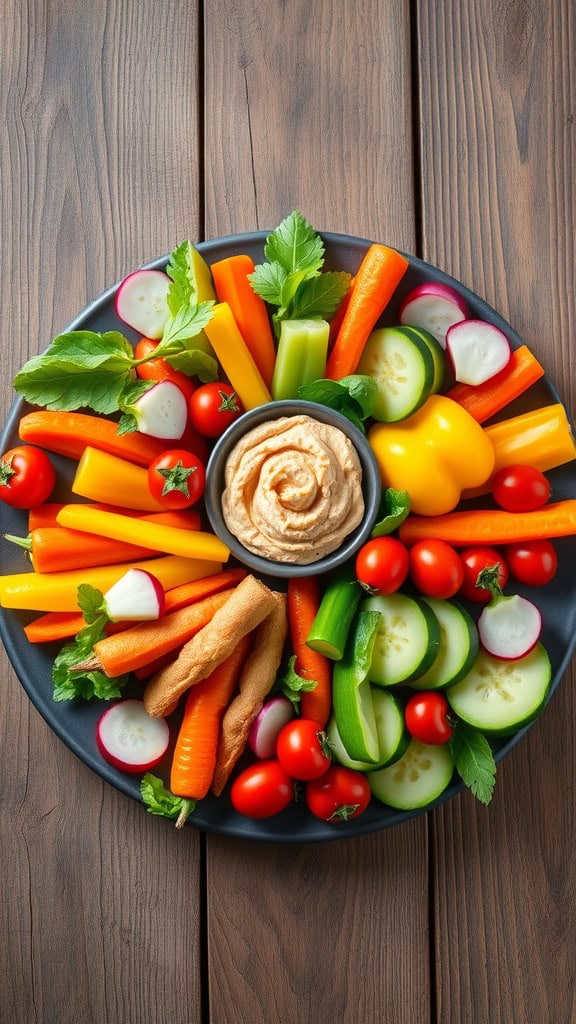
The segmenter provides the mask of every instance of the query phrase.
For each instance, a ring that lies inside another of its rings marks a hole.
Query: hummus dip
[[[283,417],[263,424],[247,432],[231,451],[225,467],[225,487],[222,497],[222,511],[227,528],[249,551],[271,560],[302,565],[312,563],[338,549],[344,540],[361,523],[364,513],[364,500],[362,492],[362,469],[356,449],[342,430],[305,415]]]

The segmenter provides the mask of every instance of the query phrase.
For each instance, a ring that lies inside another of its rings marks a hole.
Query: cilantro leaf
[[[282,289],[288,277],[288,272],[280,263],[274,262],[258,264],[248,278],[252,288],[264,301],[274,306],[280,306],[282,302]]]
[[[330,379],[320,379],[311,383],[302,385],[298,389],[298,397],[305,400],[317,402],[340,412],[344,415],[361,430],[365,431],[364,420],[370,416],[376,399],[377,387],[372,377],[365,375],[351,375],[338,381],[334,381]]]
[[[82,584],[78,586],[77,597],[77,602],[80,609],[86,622],[91,625],[96,621],[97,617],[103,614],[104,604],[103,592],[89,584]]]
[[[84,583],[78,589],[78,602],[87,622],[86,626],[80,630],[72,642],[64,646],[56,657],[52,666],[53,699],[58,702],[80,698],[88,701],[94,698],[108,700],[121,696],[122,689],[128,680],[128,674],[111,679],[98,670],[74,671],[74,666],[78,665],[92,656],[94,644],[103,637],[106,624],[109,620],[103,606],[103,597],[102,592]]]
[[[298,270],[305,270],[310,273],[317,273],[323,265],[324,257],[324,247],[323,242],[310,223],[298,211],[294,211],[284,219],[278,227],[267,237],[264,251],[267,260],[272,263],[276,262],[289,273]]]
[[[141,779],[140,790],[143,801],[149,813],[171,819],[177,819],[177,827],[182,826],[189,814],[195,809],[196,801],[192,799],[176,796],[167,789],[161,779],[148,771]]]
[[[408,491],[399,491],[392,488],[386,488],[383,493],[376,522],[371,533],[371,537],[378,537],[390,534],[405,520],[409,513],[411,505]]]
[[[480,731],[464,722],[458,721],[449,744],[451,753],[458,773],[465,784],[480,802],[487,804],[491,801],[495,784],[496,766],[491,748],[486,738]]]
[[[197,290],[193,267],[193,248],[190,241],[184,241],[175,248],[170,255],[166,269],[167,274],[171,280],[168,292],[167,303],[171,314],[174,318],[182,307],[187,307],[196,302]]]

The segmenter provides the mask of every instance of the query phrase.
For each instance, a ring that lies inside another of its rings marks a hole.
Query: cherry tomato
[[[278,759],[285,770],[292,778],[302,781],[307,781],[318,778],[326,772],[331,763],[325,734],[320,723],[310,719],[294,719],[283,727],[278,735],[276,752]]]
[[[476,582],[478,575],[482,569],[500,563],[499,582],[502,590],[509,579],[509,571],[503,555],[493,548],[485,546],[464,548],[459,554],[464,568],[464,578],[459,593],[463,598],[480,603],[488,603],[492,597],[488,589],[476,587]]]
[[[55,470],[47,454],[42,450],[33,446],[23,445],[9,450],[0,458],[0,499],[15,509],[30,509],[42,504],[52,493],[56,480]]]
[[[558,563],[557,554],[553,544],[548,540],[543,539],[516,543],[506,546],[506,559],[512,576],[521,583],[537,586],[544,585],[551,581],[556,574]]]
[[[227,427],[239,417],[244,410],[239,398],[231,385],[219,381],[215,381],[199,386],[190,399],[188,407],[190,420],[195,429],[202,435],[209,438],[219,437]]]
[[[464,578],[464,568],[458,552],[449,544],[441,540],[430,539],[418,542],[409,550],[410,568],[410,576],[413,583],[421,593],[434,598],[447,599],[455,595],[462,585]]]
[[[186,374],[172,367],[168,361],[162,358],[150,359],[136,367],[137,376],[144,380],[163,381],[167,380],[176,384],[180,389],[188,402],[196,389],[192,379]],[[158,347],[159,341],[142,337],[137,343],[134,349],[134,355],[137,360],[147,357]]]
[[[233,782],[230,793],[231,802],[236,811],[245,816],[259,819],[272,816],[284,810],[294,799],[294,783],[277,759],[270,759],[257,762],[242,771]]]
[[[453,727],[449,720],[449,705],[445,696],[440,691],[430,691],[417,693],[408,700],[405,709],[405,720],[407,729],[413,738],[425,744],[432,745],[441,745],[447,742],[453,734]]]
[[[390,535],[371,539],[360,548],[356,558],[355,569],[357,578],[363,587],[374,594],[386,595],[394,593],[403,584],[407,577],[409,569],[409,557],[407,548],[398,540]]]
[[[151,494],[164,508],[173,510],[187,508],[197,503],[203,495],[205,487],[205,472],[203,464],[194,454],[183,449],[171,449],[156,457],[148,467],[148,486]]]
[[[370,803],[371,791],[365,776],[360,772],[338,765],[333,764],[320,778],[308,782],[305,787],[305,800],[309,809],[317,818],[330,823],[336,823],[357,817],[364,812]]]
[[[518,464],[504,467],[495,473],[492,483],[492,494],[496,503],[505,510],[513,512],[523,512],[535,510],[542,507],[549,500],[551,489],[550,483],[541,471],[529,465]]]

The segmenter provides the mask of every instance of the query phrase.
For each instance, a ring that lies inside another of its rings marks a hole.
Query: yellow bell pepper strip
[[[123,507],[135,511],[158,512],[163,510],[161,504],[154,499],[149,491],[147,469],[130,463],[118,457],[88,446],[84,451],[79,461],[71,487],[73,493],[95,502]]]
[[[221,563],[227,561],[230,549],[214,534],[197,530],[191,530],[158,524],[133,517],[99,510],[78,503],[64,506],[57,515],[57,522],[60,526],[146,548],[192,559],[210,560]]]
[[[413,512],[425,516],[436,516],[452,511],[458,503],[464,489],[482,484],[491,475],[494,464],[494,454],[492,444],[483,429],[461,406],[444,396],[433,395],[411,416],[395,424],[378,423],[369,428],[368,439],[380,470],[383,486],[408,492]]]
[[[165,590],[212,575],[223,567],[213,561],[192,559],[169,555],[142,561],[81,570],[73,570],[47,574],[31,572],[0,576],[0,607],[45,612],[78,610],[77,593],[80,584],[86,583],[104,592],[132,567],[145,569],[157,578]]]
[[[237,393],[245,409],[248,410],[271,401],[271,395],[241,334],[229,306],[225,301],[214,306],[212,318],[205,328],[206,334],[227,377]]]

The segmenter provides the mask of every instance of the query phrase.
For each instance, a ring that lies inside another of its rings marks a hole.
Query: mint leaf
[[[167,303],[171,314],[174,318],[181,308],[196,303],[197,294],[196,283],[193,268],[192,246],[190,241],[184,241],[176,247],[170,255],[166,271],[171,280],[167,297]]]
[[[324,263],[324,244],[309,222],[298,211],[294,211],[267,237],[264,251],[267,260],[271,263],[276,262],[289,273],[298,270],[305,270],[310,273],[318,272]]]
[[[376,523],[371,532],[371,537],[376,537],[388,535],[398,528],[408,515],[411,507],[410,498],[407,491],[399,491],[392,488],[386,488],[383,493]]]
[[[370,416],[376,399],[377,387],[372,377],[365,375],[351,375],[338,381],[334,381],[330,379],[321,379],[298,387],[298,397],[305,400],[317,402],[336,410],[344,415],[361,430],[365,431],[364,420]]]
[[[464,722],[458,721],[455,727],[449,746],[458,773],[464,783],[481,803],[487,804],[491,801],[495,784],[496,766],[491,748],[486,738],[480,731]]]
[[[150,814],[177,820],[178,825],[183,824],[185,819],[195,809],[196,801],[191,799],[176,796],[167,789],[161,779],[148,771],[141,780],[140,791],[144,804]]]
[[[351,278],[350,274],[343,272],[325,272],[312,278],[308,278],[301,283],[293,299],[293,303],[290,313],[291,319],[321,318],[328,319],[334,314],[348,290]]]

